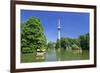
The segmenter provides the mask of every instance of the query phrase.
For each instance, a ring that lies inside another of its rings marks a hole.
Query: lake
[[[36,56],[36,53],[29,53],[21,54],[21,62],[24,63],[37,62],[43,62],[56,61],[63,61],[76,60],[88,60],[89,58],[89,51],[87,50],[83,50],[82,53],[76,53],[75,51],[61,50],[59,51],[55,49],[50,50],[52,49],[48,49],[45,54],[44,54],[40,56]]]

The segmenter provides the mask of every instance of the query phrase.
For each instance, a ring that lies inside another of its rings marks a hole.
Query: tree
[[[56,49],[58,49],[59,47],[59,41],[60,41],[60,48],[62,49],[68,49],[71,45],[71,41],[70,43],[71,39],[69,38],[63,37],[59,40],[58,41],[57,39],[56,45]]]
[[[42,49],[40,50],[45,49],[46,43],[46,38],[44,34],[43,28],[41,22],[39,18],[31,17],[27,20],[27,21],[21,24],[21,49],[23,50],[25,48],[30,48],[30,50],[33,50],[31,51],[38,49]]]
[[[75,44],[72,45],[72,50],[79,50],[81,48],[79,47]]]
[[[61,38],[61,47],[62,49],[66,49],[69,45],[70,43],[67,38]]]
[[[89,50],[89,33],[85,33],[87,34],[81,35],[80,34],[79,38],[75,38],[63,37],[59,40],[56,41],[56,45],[55,48],[58,49],[59,47],[59,42],[60,40],[61,49],[69,49],[67,50],[72,49],[77,49],[82,48],[82,50]]]
[[[79,37],[80,41],[80,45],[83,50],[89,50],[89,33],[88,33],[84,35],[82,35]]]
[[[59,43],[61,43],[59,39],[57,39],[56,43],[55,48],[58,49],[62,46],[60,46],[61,44]]]
[[[55,47],[55,43],[53,42],[48,42],[47,47],[47,49],[54,49]]]

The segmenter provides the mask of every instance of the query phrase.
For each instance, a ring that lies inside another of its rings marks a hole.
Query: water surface
[[[89,59],[89,51],[87,50],[83,50],[82,53],[77,53],[76,51],[72,51],[62,50],[59,51],[55,49],[50,50],[50,48],[47,52],[46,50],[46,53],[40,56],[36,56],[36,53],[31,53],[21,54],[21,62],[25,63],[30,62],[43,62],[56,61],[63,61],[76,60],[85,60]]]

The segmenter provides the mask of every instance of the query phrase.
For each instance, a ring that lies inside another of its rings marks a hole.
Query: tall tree
[[[46,44],[46,40],[47,41],[45,36],[44,33],[43,28],[41,22],[39,18],[31,17],[27,20],[27,21],[21,24],[21,49],[23,50],[25,48],[30,48],[32,51],[38,49],[42,49],[40,50],[45,49]]]
[[[89,50],[89,33],[88,33],[84,35],[82,35],[79,37],[80,41],[80,45],[83,50]]]

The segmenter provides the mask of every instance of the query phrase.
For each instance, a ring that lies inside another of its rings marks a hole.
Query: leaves
[[[49,49],[54,49],[55,47],[55,43],[53,42],[48,42],[47,47]]]
[[[89,50],[89,33],[86,34],[78,36],[80,37],[78,38],[71,38],[63,37],[59,40],[56,41],[56,45],[55,48],[58,49],[59,47],[59,42],[60,44],[62,49],[77,49],[82,48],[82,50]]]
[[[29,20],[21,24],[21,48],[23,51],[23,48],[28,48],[29,50],[29,48],[33,50],[40,49],[44,49],[46,44],[46,40],[47,41],[45,36],[44,33],[42,25],[40,19],[33,17],[31,17],[28,19]]]
[[[88,33],[84,35],[82,35],[79,37],[80,41],[80,45],[82,49],[86,49],[89,50],[89,33]]]

